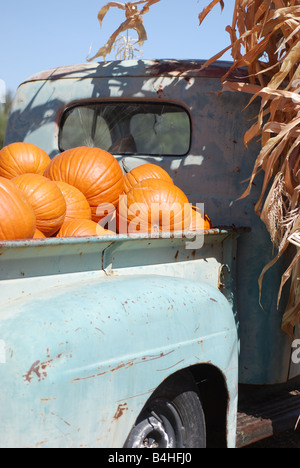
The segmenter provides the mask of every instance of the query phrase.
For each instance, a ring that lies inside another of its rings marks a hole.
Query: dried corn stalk
[[[141,50],[136,47],[135,46],[137,42],[136,38],[133,38],[128,35],[128,30],[126,35],[119,35],[115,42],[114,43],[112,49],[114,51],[116,60],[128,60],[133,59],[139,56],[142,57],[143,53],[142,50]]]
[[[229,72],[222,78],[224,91],[243,91],[252,95],[250,102],[259,96],[261,99],[260,111],[255,123],[245,134],[245,146],[254,138],[261,137],[261,150],[255,162],[248,186],[242,197],[249,195],[254,179],[260,171],[265,172],[261,194],[254,209],[265,224],[278,253],[272,262],[265,267],[259,280],[260,288],[265,273],[281,256],[287,249],[294,236],[300,234],[300,210],[299,206],[300,196],[300,9],[299,0],[236,0],[232,24],[226,28],[230,35],[233,64]],[[289,267],[283,276],[278,298],[279,302],[284,284],[292,277],[289,300],[284,315],[282,325],[283,330],[293,337],[293,327],[300,322],[300,254],[298,249]],[[226,82],[227,75],[239,67],[247,67],[249,72],[249,84]],[[215,5],[219,4],[224,5],[222,0],[213,0],[199,16],[200,24]],[[227,48],[205,63],[204,68],[223,55]]]
[[[91,58],[87,58],[87,61],[92,61],[96,58],[101,57],[105,60],[106,56],[110,53],[119,35],[124,32],[133,29],[138,33],[138,44],[141,46],[147,39],[147,35],[143,23],[143,15],[148,12],[151,5],[160,1],[161,0],[143,0],[139,1],[123,3],[117,2],[110,2],[102,7],[98,14],[98,20],[101,26],[104,18],[110,8],[115,7],[124,10],[126,19],[112,35],[104,46],[100,48],[96,54]],[[144,4],[140,11],[137,6]]]
[[[246,197],[250,192],[254,180],[258,173],[265,172],[261,195],[254,208],[265,224],[278,251],[273,261],[265,267],[259,280],[260,287],[265,273],[280,257],[287,249],[295,235],[300,232],[300,210],[299,206],[300,192],[300,9],[299,0],[235,0],[235,4],[232,22],[226,29],[230,37],[230,45],[218,53],[204,64],[203,69],[221,57],[230,48],[234,64],[222,80],[224,91],[245,92],[252,95],[250,102],[257,98],[261,98],[261,107],[255,123],[246,133],[244,138],[246,147],[253,138],[261,138],[261,150],[255,162],[249,184],[242,197]],[[160,0],[145,0],[122,4],[115,2],[110,2],[101,9],[98,16],[100,23],[111,6],[122,8],[126,15],[126,20],[111,37],[105,46],[100,49],[94,58],[107,55],[118,35],[126,29],[136,29],[139,35],[139,41],[143,42],[147,37],[142,22],[143,14],[148,11],[149,7]],[[300,267],[299,248],[293,261],[283,276],[278,298],[279,302],[283,285],[292,277],[289,302],[284,315],[282,327],[289,335],[293,336],[293,326],[300,323],[300,289],[299,285]],[[239,67],[247,67],[249,76],[248,84],[226,81],[229,74]],[[199,15],[200,25],[215,6],[219,5],[224,8],[225,0],[212,0]],[[136,9],[138,4],[145,4],[141,10]]]

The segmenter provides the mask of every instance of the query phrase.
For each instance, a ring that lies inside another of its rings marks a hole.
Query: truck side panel
[[[60,150],[58,144],[61,118],[65,110],[71,106],[84,103],[123,102],[159,102],[174,103],[184,107],[189,113],[192,124],[191,132],[192,138],[190,150],[185,156],[170,156],[150,157],[146,155],[127,156],[116,155],[121,164],[125,163],[128,169],[145,162],[153,162],[162,166],[169,172],[174,181],[187,195],[191,203],[204,203],[205,208],[215,225],[249,226],[252,231],[239,240],[237,266],[240,272],[236,297],[239,316],[239,331],[241,344],[240,357],[240,382],[252,384],[272,384],[286,381],[289,375],[291,351],[291,340],[281,330],[281,321],[287,297],[285,290],[277,311],[277,295],[282,275],[288,263],[285,259],[266,273],[260,306],[258,279],[263,269],[273,258],[272,244],[266,228],[254,212],[253,207],[259,196],[262,180],[261,173],[256,179],[250,195],[244,199],[239,199],[247,185],[245,181],[249,178],[260,147],[253,141],[246,150],[244,143],[244,135],[257,113],[257,105],[247,107],[249,96],[242,93],[221,93],[220,77],[225,73],[226,64],[221,63],[205,71],[200,71],[201,63],[196,61],[183,62],[169,61],[129,61],[68,67],[38,74],[20,87],[12,108],[6,141],[29,141],[43,147],[53,158]],[[293,370],[293,376],[299,372],[299,367]]]
[[[137,276],[81,280],[74,280],[72,284],[51,287],[32,298],[28,296],[7,304],[1,318],[1,335],[6,344],[6,364],[0,365],[1,391],[0,398],[1,412],[0,447],[119,447],[123,445],[129,430],[149,396],[165,378],[178,370],[204,362],[213,362],[226,376],[230,402],[229,411],[230,427],[229,444],[234,444],[238,355],[236,347],[236,328],[231,308],[223,295],[208,285],[176,278],[153,276]]]

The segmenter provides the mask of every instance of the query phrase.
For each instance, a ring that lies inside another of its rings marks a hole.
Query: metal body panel
[[[291,342],[281,330],[281,320],[284,304],[277,311],[277,294],[284,265],[278,265],[266,274],[262,299],[263,310],[259,303],[258,279],[263,268],[273,257],[272,246],[266,228],[254,213],[253,206],[260,193],[261,177],[257,178],[249,197],[240,200],[260,147],[253,143],[245,150],[243,137],[257,111],[256,105],[246,108],[249,97],[243,94],[221,93],[220,80],[229,64],[221,62],[205,71],[200,70],[202,61],[165,61],[114,62],[64,67],[36,74],[19,87],[11,109],[5,142],[27,141],[42,147],[52,157],[59,153],[58,139],[61,116],[69,106],[82,102],[131,101],[171,102],[185,107],[192,121],[192,141],[189,154],[179,157],[115,156],[128,169],[146,162],[153,162],[164,167],[193,204],[203,203],[215,226],[235,226],[232,231],[217,229],[206,233],[204,246],[186,248],[187,238],[150,239],[140,236],[129,238],[52,239],[0,244],[0,339],[6,342],[6,364],[0,364],[0,374],[6,393],[1,394],[0,444],[30,446],[121,446],[144,403],[160,382],[177,370],[202,363],[210,363],[223,373],[228,393],[228,446],[235,446],[237,383],[272,384],[287,381],[290,367]],[[237,240],[236,226],[251,228]],[[293,368],[293,375],[300,374],[300,370]]]
[[[146,60],[89,64],[59,68],[37,74],[20,86],[12,107],[5,143],[16,141],[29,141],[43,147],[52,157],[59,152],[58,143],[59,124],[63,111],[73,103],[112,100],[142,100],[178,103],[189,111],[192,123],[192,142],[189,154],[182,157],[149,157],[145,156],[117,157],[129,169],[144,162],[155,162],[168,171],[174,181],[187,195],[191,203],[203,203],[215,225],[251,226],[251,232],[245,235],[240,242],[237,262],[239,272],[237,294],[241,348],[240,361],[240,379],[241,383],[268,384],[283,382],[288,379],[291,353],[291,341],[281,330],[281,320],[286,301],[284,294],[278,311],[277,296],[282,274],[285,270],[285,264],[277,264],[265,276],[261,307],[259,300],[258,279],[263,268],[273,257],[272,245],[265,227],[254,212],[253,207],[259,196],[262,179],[258,175],[249,197],[238,200],[246,187],[245,182],[250,175],[260,147],[252,142],[247,150],[244,145],[243,137],[257,111],[256,105],[246,108],[250,97],[242,93],[221,93],[220,79],[228,67],[228,62],[220,62],[206,70],[200,70],[202,61],[150,61]],[[231,79],[242,79],[237,75]]]
[[[201,282],[195,268],[193,278],[183,279],[180,265],[189,261],[183,239],[156,239],[151,242],[147,238],[118,240],[113,243],[101,238],[36,241],[7,243],[0,247],[0,254],[5,263],[19,257],[22,249],[26,249],[27,259],[5,280],[5,267],[1,271],[1,337],[6,343],[6,363],[0,366],[0,376],[3,390],[0,396],[1,416],[0,447],[119,447],[123,445],[131,427],[146,401],[157,386],[167,377],[178,370],[202,363],[210,363],[218,368],[226,378],[229,400],[228,416],[230,424],[228,444],[234,447],[237,404],[238,358],[236,325],[230,304],[213,282],[218,282],[218,272],[223,260],[223,241],[237,237],[224,232],[219,234],[211,233],[210,245],[214,243],[217,257],[214,266],[215,272]],[[147,242],[153,267],[152,274],[141,274],[138,266],[133,266],[130,276],[122,267],[125,251],[132,258],[132,249],[139,241],[141,254]],[[157,257],[153,254],[160,251],[159,245],[166,250],[165,258],[160,261],[167,266],[170,255],[178,252],[178,274],[162,276]],[[57,260],[67,247],[77,266],[77,272],[63,272]],[[114,246],[114,255],[109,256],[110,274],[102,263],[102,255],[109,245]],[[116,245],[123,251],[123,259],[118,261]],[[86,265],[85,271],[80,271],[79,256]],[[52,264],[44,261],[51,253]],[[199,251],[195,264],[201,263]]]

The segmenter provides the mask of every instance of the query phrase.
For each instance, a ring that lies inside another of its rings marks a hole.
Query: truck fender
[[[216,289],[206,284],[171,277],[150,275],[100,278],[96,276],[85,280],[79,279],[71,284],[52,287],[40,294],[18,300],[7,305],[1,315],[1,337],[6,345],[6,365],[0,365],[0,379],[7,392],[1,392],[0,401],[1,405],[0,442],[1,446],[33,447],[37,446],[52,447],[119,447],[123,445],[134,422],[149,397],[165,378],[177,371],[202,362],[211,363],[220,369],[226,377],[229,390],[235,387],[237,379],[237,337],[236,326],[231,307],[225,297]]]

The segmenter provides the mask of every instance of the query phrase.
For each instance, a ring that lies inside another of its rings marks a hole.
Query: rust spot
[[[113,418],[115,420],[119,419],[119,418],[125,413],[123,412],[128,410],[127,403],[121,403],[123,404],[119,404],[115,414]]]
[[[46,439],[36,444],[35,447],[37,448],[42,446],[48,442],[48,439]]]
[[[175,258],[175,261],[177,261],[179,253],[179,250],[177,250],[174,258]]]
[[[113,368],[109,368],[109,369],[102,372],[87,376],[83,377],[79,377],[70,381],[73,383],[81,381],[99,377],[108,373],[108,372],[112,373],[121,369],[127,369],[131,367],[136,364],[141,364],[141,363],[154,360],[159,359],[165,356],[174,352],[174,350],[171,351],[167,353],[162,352],[158,355],[149,355],[151,356],[146,355],[139,360],[137,359],[139,358],[133,359],[125,363],[121,363],[117,366]]]
[[[110,370],[110,372],[114,372],[119,370],[125,367],[125,368],[129,368],[129,367],[133,366],[133,361],[129,361],[129,362],[125,364],[126,363],[121,364],[118,366]]]
[[[184,359],[181,360],[174,364],[166,368],[162,369],[157,369],[158,372],[163,371],[169,370],[170,369],[176,366],[177,366],[183,362],[184,362]]]
[[[40,361],[35,361],[27,373],[23,376],[24,380],[30,383],[34,375],[35,374],[38,378],[39,382],[41,380],[40,365]]]
[[[217,303],[217,300],[213,299],[215,298],[210,298],[210,300],[216,303]]]
[[[227,70],[224,67],[214,64],[204,69],[201,68],[204,62],[197,60],[155,60],[149,68],[151,75],[162,76],[183,77],[187,80],[188,78],[193,76],[208,77],[221,78]],[[244,69],[238,69],[233,73],[229,74],[228,80],[233,81],[240,81],[247,80],[247,75]]]
[[[40,361],[35,361],[29,370],[23,377],[25,382],[31,383],[32,380],[35,374],[38,379],[38,381],[40,381],[47,377],[47,373],[46,371],[47,367],[50,367],[53,361],[58,359],[63,355],[61,354],[55,357],[56,358],[41,363]]]
[[[71,380],[71,383],[73,383],[77,382],[91,379],[97,377],[101,376],[106,374],[106,371],[104,371],[104,372],[92,375],[85,377],[79,377],[75,379]]]
[[[64,419],[58,415],[52,412],[51,411],[51,415],[55,416],[56,417],[62,421],[62,422],[68,426],[71,426],[71,424],[69,423]]]
[[[156,89],[154,85],[153,86],[155,91],[159,97],[165,96],[164,95],[163,85],[162,87],[161,83]]]
[[[204,346],[203,340],[201,340],[198,342],[201,346],[201,350],[202,354],[204,352],[204,348],[203,344]]]

